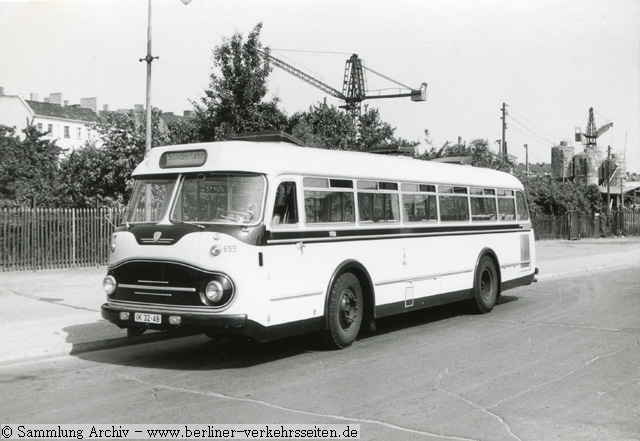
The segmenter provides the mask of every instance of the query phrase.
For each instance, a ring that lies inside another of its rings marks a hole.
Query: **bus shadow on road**
[[[421,309],[391,316],[382,318],[376,320],[376,330],[362,333],[358,340],[373,339],[377,336],[400,331],[416,327],[425,326],[438,322],[462,316],[483,316],[474,310],[469,301],[458,302]],[[501,295],[492,313],[499,311],[500,306],[519,300],[518,296],[509,296]]]
[[[91,349],[81,344],[74,345],[71,355],[92,362],[144,368],[175,370],[212,370],[246,368],[321,350],[321,343],[312,335],[305,335],[264,343],[259,343],[243,336],[222,336],[212,339],[202,334],[161,331],[134,337],[125,337],[111,343],[107,343],[101,348]],[[79,325],[65,329],[70,335],[83,331],[77,328],[89,325]]]
[[[81,359],[93,362],[145,368],[176,370],[217,370],[247,368],[306,354],[331,352],[323,334],[309,334],[263,343],[259,343],[244,336],[220,336],[212,339],[202,334],[163,331],[151,332],[135,337],[123,337],[104,343],[101,348],[90,348],[84,343],[75,343],[71,354]],[[375,342],[376,337],[428,325],[457,317],[473,315],[478,316],[466,301],[413,311],[376,320],[376,331],[361,331],[358,341]],[[73,343],[74,335],[87,333],[86,327],[98,324],[72,326],[64,329],[69,334],[68,341]],[[493,313],[498,312],[501,306],[519,300],[517,296],[502,296]]]

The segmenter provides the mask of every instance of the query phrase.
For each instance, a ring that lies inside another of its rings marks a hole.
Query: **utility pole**
[[[152,16],[151,11],[151,0],[148,0],[148,16],[147,39],[147,53],[146,57],[139,60],[140,61],[146,61],[147,65],[146,90],[146,126],[145,149],[146,154],[151,150],[152,142],[152,120],[151,97],[151,66],[154,59],[158,59],[160,57],[153,57],[151,53],[152,36],[151,29],[151,20]]]
[[[528,177],[530,173],[529,168],[528,150],[528,144],[524,144],[524,147],[526,151],[526,174]]]
[[[147,64],[146,87],[146,126],[145,149],[145,153],[148,153],[152,147],[152,118],[151,95],[151,85],[152,63],[154,59],[159,59],[159,57],[152,56],[152,0],[148,0],[148,15],[147,38],[147,53],[145,58],[139,59],[140,62],[145,61]],[[181,0],[183,4],[188,5],[192,0]]]
[[[148,15],[147,38],[147,53],[146,57],[139,60],[141,62],[145,60],[147,64],[146,87],[146,122],[145,145],[145,154],[151,150],[152,146],[152,120],[151,97],[151,68],[153,60],[158,58],[151,55],[151,50],[152,36],[151,27],[152,9],[151,4],[152,0],[148,0]],[[150,184],[145,184],[145,221],[150,222],[152,218],[151,209],[152,201]]]
[[[502,109],[501,110],[502,114],[501,118],[502,122],[502,129],[501,148],[501,154],[505,156],[507,155],[507,147],[505,138],[506,124],[506,105],[503,101]]]
[[[607,163],[607,177],[606,175],[607,183],[607,200],[606,198],[607,208],[608,214],[611,214],[610,203],[610,170],[611,150],[611,146],[608,146]]]
[[[154,59],[159,59],[159,57],[152,56],[152,0],[148,0],[148,15],[147,38],[147,53],[145,58],[139,59],[140,62],[144,61],[147,63],[146,86],[146,123],[145,146],[145,154],[151,150],[152,146],[152,118],[151,95],[151,85],[152,63]],[[145,187],[145,219],[147,222],[151,221],[151,204],[152,200],[151,193],[151,187],[148,183]],[[189,4],[191,0],[181,0],[185,5]]]

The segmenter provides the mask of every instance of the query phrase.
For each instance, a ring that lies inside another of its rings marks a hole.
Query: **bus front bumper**
[[[240,315],[204,314],[200,313],[183,311],[161,312],[143,308],[116,306],[107,303],[102,305],[101,310],[102,317],[110,322],[115,324],[121,328],[137,328],[163,330],[178,329],[190,330],[240,332],[247,327],[247,315]]]

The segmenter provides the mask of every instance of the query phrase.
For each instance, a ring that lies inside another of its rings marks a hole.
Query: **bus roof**
[[[519,180],[510,174],[490,169],[461,165],[433,162],[398,156],[390,156],[352,151],[342,151],[298,146],[284,142],[220,141],[218,142],[189,144],[153,148],[133,172],[134,177],[175,173],[192,173],[201,171],[251,172],[274,176],[289,174],[312,176],[334,177],[426,183],[444,183],[458,185],[506,188],[523,188]],[[187,158],[187,163],[179,161],[167,162],[169,153],[177,153],[176,158]],[[191,163],[188,158],[195,158]]]

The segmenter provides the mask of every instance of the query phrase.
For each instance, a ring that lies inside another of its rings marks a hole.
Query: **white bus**
[[[153,148],[134,172],[135,185],[124,223],[112,236],[108,273],[103,283],[107,298],[101,316],[134,334],[150,329],[199,329],[211,337],[220,333],[243,334],[262,342],[296,334],[324,331],[333,347],[349,347],[362,327],[374,328],[376,318],[467,299],[480,313],[490,312],[503,290],[533,283],[536,274],[534,236],[521,183],[510,174],[487,169],[366,153],[326,150],[295,145],[290,137],[282,135],[260,138]]]

